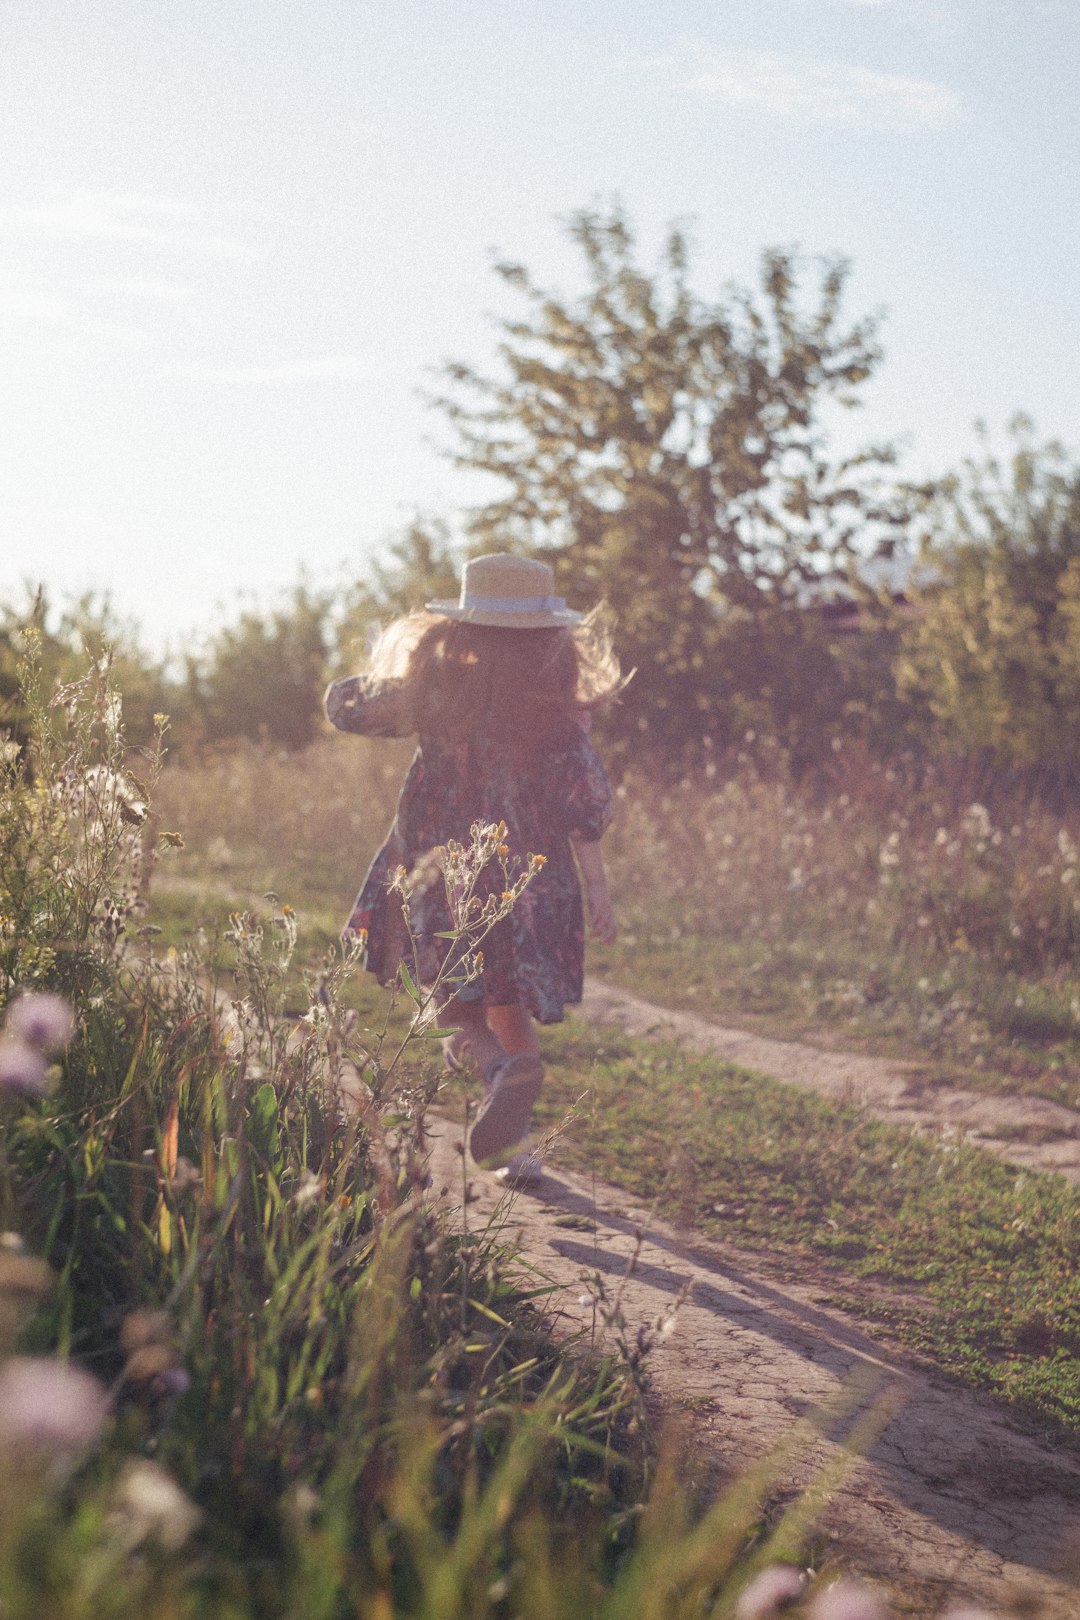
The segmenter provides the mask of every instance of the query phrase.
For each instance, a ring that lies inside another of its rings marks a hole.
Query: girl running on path
[[[454,926],[434,851],[452,840],[468,846],[473,823],[504,823],[509,859],[525,866],[531,854],[546,857],[542,869],[483,941],[483,969],[440,1013],[440,1020],[458,1032],[443,1044],[448,1067],[476,1066],[484,1077],[485,1095],[469,1139],[473,1159],[518,1181],[539,1177],[539,1161],[527,1142],[531,1113],[544,1077],[534,1022],[555,1023],[582,997],[585,931],[578,873],[583,881],[592,937],[611,944],[616,930],[599,843],[613,813],[610,786],[587,732],[592,709],[616,692],[621,682],[608,631],[596,612],[583,617],[553,594],[554,571],[542,562],[497,553],[466,562],[458,601],[438,601],[392,624],[375,643],[369,673],[332,682],[324,699],[329,720],[341,730],[386,738],[419,734],[419,746],[401,791],[394,822],[364,881],[345,931],[364,940],[364,966],[386,985],[415,945],[422,983],[434,984],[449,945],[437,936]],[[400,868],[417,877],[409,887],[410,938],[393,874]],[[503,888],[502,872],[481,879],[480,897]]]

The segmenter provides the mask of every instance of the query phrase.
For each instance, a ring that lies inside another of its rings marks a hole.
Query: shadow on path
[[[857,1380],[864,1410],[887,1386],[903,1392],[903,1404],[865,1456],[871,1472],[859,1471],[856,1489],[875,1501],[887,1525],[893,1502],[911,1510],[890,1533],[906,1536],[914,1551],[919,1539],[918,1519],[929,1520],[973,1549],[982,1548],[1006,1562],[1062,1579],[1066,1551],[1080,1528],[1080,1467],[1068,1451],[1054,1452],[1016,1429],[990,1397],[981,1397],[905,1362],[850,1322],[768,1282],[643,1212],[641,1218],[604,1209],[574,1181],[548,1172],[539,1185],[516,1193],[517,1208],[530,1207],[552,1251],[581,1274],[598,1273],[617,1284],[629,1276],[634,1287],[633,1314],[654,1321],[690,1283],[689,1297],[681,1310],[679,1339],[693,1350],[680,1352],[678,1368],[661,1381],[674,1386],[692,1370],[695,1392],[712,1387],[721,1411],[735,1399],[773,1409],[771,1420],[764,1410],[758,1426],[778,1433],[791,1416],[814,1415],[841,1385]],[[594,1241],[573,1236],[557,1224],[560,1214],[595,1223]],[[614,1188],[596,1188],[615,1205],[627,1198]],[[1059,1612],[1080,1614],[1079,1589],[1074,1603]],[[777,1351],[764,1353],[761,1342],[770,1341]],[[840,1430],[830,1425],[830,1439],[840,1439]],[[606,1248],[606,1232],[619,1244]]]

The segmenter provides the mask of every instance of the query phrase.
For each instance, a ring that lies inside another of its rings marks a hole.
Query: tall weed
[[[284,1005],[297,924],[290,905],[232,917],[227,977],[193,949],[161,955],[137,919],[149,860],[146,787],[136,776],[104,664],[48,702],[38,690],[32,644],[25,669],[30,746],[5,750],[3,787],[5,935],[2,994],[12,1022],[34,992],[59,992],[74,1009],[73,1036],[60,1065],[34,1088],[4,1083],[3,1203],[9,1234],[0,1281],[10,1346],[32,1354],[10,1362],[13,1391],[80,1365],[109,1424],[57,1477],[50,1464],[10,1508],[0,1560],[0,1605],[6,1613],[125,1613],[152,1603],[156,1583],[127,1556],[158,1532],[132,1530],[123,1503],[135,1462],[158,1469],[142,1498],[175,1496],[166,1541],[184,1521],[185,1580],[226,1613],[312,1613],[289,1582],[311,1576],[311,1549],[335,1535],[342,1583],[327,1590],[325,1613],[341,1612],[344,1591],[394,1593],[395,1612],[414,1612],[397,1518],[423,1515],[450,1555],[477,1516],[458,1594],[472,1593],[472,1567],[500,1565],[507,1510],[524,1493],[561,1506],[597,1504],[600,1524],[632,1485],[635,1467],[613,1447],[637,1413],[634,1381],[614,1367],[591,1369],[557,1353],[517,1291],[497,1230],[449,1231],[425,1193],[423,1115],[438,1082],[425,1053],[441,991],[405,980],[413,1011],[404,1041],[358,1025],[339,995],[356,962],[348,950],[331,953],[311,981],[308,1011],[288,1020]],[[463,920],[448,972],[460,978],[501,904],[470,908],[469,862],[485,862],[499,843],[495,828],[447,857]],[[29,1458],[27,1418],[8,1461]],[[527,873],[506,890],[510,905]],[[37,1308],[6,1312],[11,1299]]]

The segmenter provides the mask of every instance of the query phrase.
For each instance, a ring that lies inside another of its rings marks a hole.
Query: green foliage
[[[235,623],[220,628],[200,654],[188,656],[186,700],[190,718],[188,724],[200,741],[215,742],[240,738],[263,739],[287,748],[299,748],[313,740],[319,726],[328,659],[330,597],[301,584],[294,588],[285,605],[266,613],[245,610]]]
[[[830,459],[822,420],[829,406],[851,407],[880,359],[875,320],[841,324],[845,263],[825,262],[809,309],[800,300],[801,265],[791,252],[764,253],[758,294],[734,288],[718,303],[703,302],[688,285],[688,245],[679,230],[668,234],[662,270],[652,278],[636,267],[631,229],[617,210],[576,214],[569,230],[585,261],[589,290],[574,303],[539,289],[521,265],[501,264],[499,274],[530,306],[524,319],[502,321],[501,376],[493,381],[462,364],[449,367],[450,396],[439,401],[455,431],[455,464],[496,476],[506,492],[472,514],[469,537],[483,550],[517,546],[552,559],[563,587],[577,601],[606,597],[618,613],[621,652],[638,671],[613,726],[624,745],[646,742],[670,753],[733,739],[752,711],[772,734],[822,730],[814,701],[837,723],[850,705],[846,674],[806,599],[829,572],[846,573],[856,558],[893,546],[909,506],[881,477],[894,458],[889,449],[872,449],[841,462]]]
[[[50,698],[42,669],[42,632],[32,627],[21,634],[23,656],[17,672],[21,687],[16,712],[23,733],[0,741],[0,1005],[16,988],[50,986],[76,998],[109,987],[116,978],[121,941],[142,897],[156,853],[147,832],[148,794],[161,767],[163,720],[149,749],[136,751],[128,748],[108,654],[97,658],[80,678],[57,687]]]
[[[1035,445],[1029,420],[1020,416],[1012,423],[1012,453],[1004,464],[993,455],[971,462],[944,488],[933,511],[925,552],[929,575],[918,602],[919,612],[907,635],[900,670],[902,688],[927,704],[936,724],[937,749],[985,759],[992,769],[1024,773],[1027,780],[1045,791],[1074,790],[1080,783],[1076,764],[1080,740],[1080,467],[1069,462],[1060,444]]]

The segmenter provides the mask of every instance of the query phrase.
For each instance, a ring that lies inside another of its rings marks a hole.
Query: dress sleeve
[[[611,821],[613,812],[613,795],[602,762],[584,731],[575,727],[575,736],[566,753],[564,781],[567,789],[563,817],[565,831],[572,837],[585,842],[594,842],[600,839]]]
[[[376,681],[364,676],[350,676],[332,682],[326,691],[324,705],[327,717],[337,729],[357,734],[380,737],[406,737],[416,730],[416,725],[408,711],[401,681]]]

